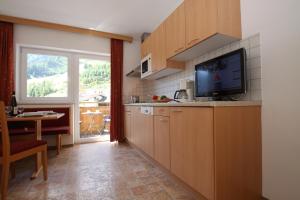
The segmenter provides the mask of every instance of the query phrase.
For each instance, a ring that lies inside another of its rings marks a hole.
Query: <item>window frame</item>
[[[28,47],[20,47],[20,64],[18,68],[19,72],[18,74],[19,84],[17,94],[19,94],[19,99],[20,103],[71,103],[74,101],[73,96],[74,93],[72,85],[73,85],[73,68],[72,70],[73,63],[72,54],[67,52],[55,50],[51,50],[38,48]],[[27,97],[27,55],[29,54],[38,54],[42,55],[59,56],[67,57],[68,61],[67,74],[68,72],[68,84],[67,88],[68,92],[66,97]]]

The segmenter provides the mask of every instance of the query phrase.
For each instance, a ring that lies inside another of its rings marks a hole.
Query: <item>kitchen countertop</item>
[[[163,107],[216,107],[235,106],[261,106],[261,101],[208,101],[202,102],[199,101],[195,102],[183,102],[177,103],[179,102],[161,103],[139,103],[123,104],[126,106],[144,106]]]

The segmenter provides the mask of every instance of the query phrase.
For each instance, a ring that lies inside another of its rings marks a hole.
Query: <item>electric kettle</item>
[[[175,91],[174,98],[174,100],[177,100],[182,102],[183,101],[187,101],[188,97],[187,91],[184,89],[179,90]]]

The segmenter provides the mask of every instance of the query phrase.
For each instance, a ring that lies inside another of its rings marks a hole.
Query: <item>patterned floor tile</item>
[[[30,180],[29,178],[34,168],[34,162],[32,158],[16,162],[17,175],[15,179],[9,181],[9,200],[25,200],[29,199],[42,200],[50,199],[53,200],[141,200],[172,200],[179,199],[194,200],[188,192],[183,188],[176,184],[172,178],[143,157],[132,148],[127,145],[122,144],[118,145],[107,142],[79,145],[69,148],[63,149],[62,153],[58,156],[55,155],[55,151],[49,151],[48,174],[49,178],[47,182],[43,181],[42,176],[34,180]]]

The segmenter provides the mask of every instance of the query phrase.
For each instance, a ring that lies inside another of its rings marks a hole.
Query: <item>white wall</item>
[[[139,78],[125,77],[127,76],[125,75],[133,69],[137,67],[140,62],[141,58],[140,57],[140,41],[133,41],[133,43],[129,45],[125,43],[124,52],[125,52],[124,59],[123,81],[123,102],[127,102],[128,100],[130,95],[138,95],[137,91],[136,90],[138,86],[141,82]]]
[[[299,64],[300,48],[300,11],[300,0],[241,0],[242,14],[243,38],[259,32],[261,36],[262,77],[263,105],[262,117],[263,127],[263,192],[264,196],[272,200],[300,200],[300,139],[300,93],[300,68]]]
[[[14,30],[14,44],[21,44],[41,46],[83,51],[97,53],[103,53],[110,54],[110,40],[108,39],[85,35],[81,34],[71,33],[60,31],[46,29],[28,26],[19,25],[15,25]],[[140,59],[139,56],[139,44],[136,40],[132,43],[124,42],[124,74],[129,71],[136,66]],[[124,76],[124,89],[123,96],[126,96],[130,94],[130,88],[139,82],[136,80],[132,80]],[[73,135],[70,137],[63,137],[63,144],[71,144],[75,141]],[[50,144],[54,144],[52,140],[49,140]]]

